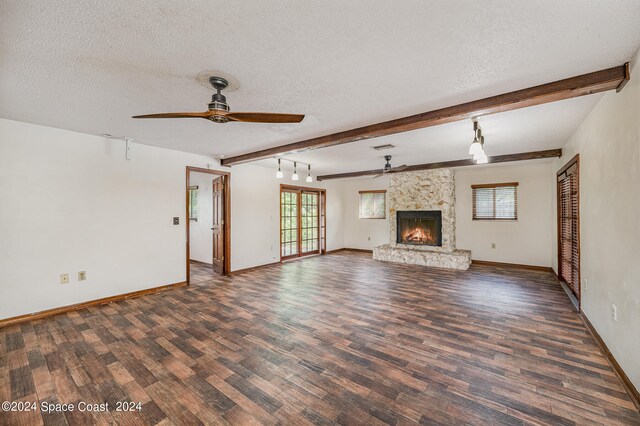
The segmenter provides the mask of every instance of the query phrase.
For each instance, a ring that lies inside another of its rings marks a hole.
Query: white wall
[[[190,186],[198,186],[198,192],[197,221],[190,221],[190,259],[210,264],[213,262],[213,233],[211,229],[213,225],[213,194],[212,181],[217,177],[211,174],[195,172],[190,172]]]
[[[124,142],[91,135],[0,119],[0,319],[120,294],[185,281],[185,223],[185,166],[205,167],[214,161],[206,157],[135,144],[130,162],[124,159]],[[278,260],[279,181],[274,178],[274,170],[250,165],[242,165],[231,168],[232,236],[232,271]],[[343,248],[342,195],[340,184],[319,185],[327,188],[328,249]],[[70,273],[70,284],[58,284],[61,273]],[[87,281],[77,282],[77,271],[87,271]],[[178,227],[171,224],[174,216],[181,218]]]
[[[479,260],[550,267],[552,263],[552,236],[549,231],[554,220],[553,201],[555,194],[554,181],[552,177],[552,163],[535,161],[508,165],[494,165],[482,167],[461,168],[456,170],[456,243],[458,248],[472,250],[472,260]],[[518,182],[518,221],[472,221],[472,184]],[[494,242],[497,248],[491,247]]]
[[[631,62],[631,80],[620,93],[610,92],[606,93],[563,148],[564,156],[555,162],[554,174],[576,154],[580,153],[580,226],[582,293],[581,301],[582,309],[637,389],[640,389],[640,182],[640,50]],[[611,304],[616,304],[618,309],[618,321],[614,322],[610,315]],[[553,253],[557,253],[557,242],[555,236],[552,241]],[[554,221],[551,231],[556,236],[557,229]],[[554,257],[554,268],[557,272],[557,258]]]
[[[371,177],[343,180],[344,202],[344,246],[348,248],[367,249],[372,249],[377,246],[389,243],[389,232],[388,211],[386,219],[359,219],[359,191],[366,190],[375,190],[388,189],[389,184],[389,180],[387,176],[382,176],[373,180]]]
[[[279,251],[280,235],[279,220],[280,214],[279,210],[280,184],[296,185],[309,187],[326,188],[327,192],[327,250],[339,249],[344,247],[344,239],[342,185],[338,182],[318,182],[308,183],[304,181],[292,182],[285,172],[285,179],[279,180],[275,178],[276,168],[271,169],[263,167],[251,166],[244,166],[253,168],[251,173],[232,173],[232,237],[233,241],[242,240],[242,244],[232,244],[232,252],[233,270],[242,269],[250,267],[279,261]],[[252,188],[251,195],[247,196],[238,192],[235,188]]]

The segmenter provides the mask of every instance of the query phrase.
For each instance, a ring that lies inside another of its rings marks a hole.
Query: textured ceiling
[[[0,1],[0,117],[90,133],[133,137],[136,142],[196,153],[233,155],[438,108],[622,64],[640,47],[640,2],[633,1],[572,1],[324,1],[82,1],[50,2],[19,0]],[[457,123],[301,154],[296,158],[313,163],[316,172],[328,173],[380,167],[382,154],[367,147],[391,142],[398,147],[391,151],[396,165],[464,158],[472,132],[470,123]],[[554,148],[562,144],[597,101],[598,95],[483,118],[488,155]],[[132,120],[131,115],[157,112],[204,111],[212,92],[195,81],[196,73],[209,69],[221,70],[235,77],[241,86],[226,95],[233,111],[270,111],[308,114],[304,122],[297,125],[239,124],[216,125],[203,120]]]

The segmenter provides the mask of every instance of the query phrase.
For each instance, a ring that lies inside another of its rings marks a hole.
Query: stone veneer
[[[378,260],[396,262],[443,268],[466,270],[470,265],[471,252],[468,250],[455,250],[451,252],[446,252],[429,251],[421,249],[409,249],[394,247],[386,245],[375,247],[373,251],[373,259]]]
[[[377,260],[390,261],[466,270],[471,262],[471,253],[467,250],[456,250],[455,239],[455,172],[451,169],[439,169],[437,170],[396,173],[391,175],[387,201],[389,210],[390,240],[389,244],[374,248],[373,257]],[[442,246],[420,246],[396,243],[396,211],[415,211],[417,210],[440,210],[442,214]]]

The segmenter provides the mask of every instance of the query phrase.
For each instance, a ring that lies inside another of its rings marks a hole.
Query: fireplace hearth
[[[397,236],[396,243],[401,244],[433,246],[442,246],[442,212],[439,210],[431,211],[396,211],[397,227]]]

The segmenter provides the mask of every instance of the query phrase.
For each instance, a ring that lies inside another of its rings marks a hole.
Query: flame
[[[419,227],[414,228],[404,232],[402,239],[403,242],[417,243],[424,244],[432,244],[436,243],[434,236],[432,234],[430,229],[423,229]]]

